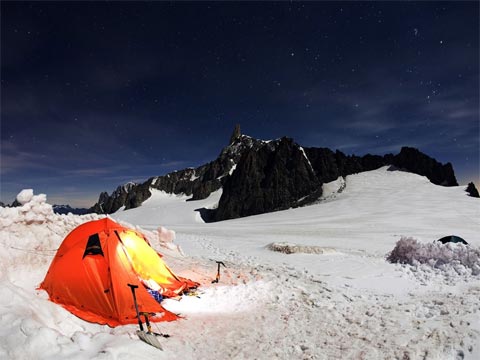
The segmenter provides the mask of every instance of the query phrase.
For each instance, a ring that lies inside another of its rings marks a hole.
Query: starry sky
[[[22,188],[33,188],[36,193],[46,193],[50,203],[87,207],[95,203],[101,191],[112,192],[117,186],[130,181],[142,182],[150,177],[189,167],[196,167],[214,159],[227,144],[235,124],[240,123],[243,133],[261,139],[272,139],[287,135],[303,146],[327,147],[355,155],[397,153],[402,146],[414,146],[442,163],[451,162],[460,185],[479,180],[479,2],[143,2],[15,2],[1,1],[1,201],[11,203]]]

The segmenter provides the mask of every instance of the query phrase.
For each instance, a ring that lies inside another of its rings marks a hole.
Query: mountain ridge
[[[151,194],[150,189],[162,190],[167,193],[191,196],[190,201],[205,199],[215,190],[224,189],[216,210],[208,210],[207,221],[219,221],[312,204],[322,196],[322,184],[352,174],[375,169],[388,165],[427,177],[433,184],[445,186],[458,186],[451,163],[443,164],[414,148],[403,147],[398,154],[375,155],[367,154],[363,156],[347,155],[338,150],[334,151],[327,148],[303,147],[287,137],[269,141],[260,140],[241,134],[240,127],[236,126],[229,143],[215,160],[195,168],[188,168],[151,178],[140,184],[130,183],[120,186],[110,195],[105,192],[101,193],[98,201],[90,210],[97,213],[114,213],[122,207],[126,210],[140,206]]]

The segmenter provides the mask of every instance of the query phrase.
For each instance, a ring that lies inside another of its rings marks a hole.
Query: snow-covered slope
[[[189,201],[185,198],[157,192],[139,208],[115,213],[112,217],[141,228],[175,272],[203,283],[198,297],[185,297],[180,301],[163,301],[166,308],[185,315],[185,320],[158,325],[157,331],[169,333],[172,337],[162,340],[164,353],[139,341],[133,325],[115,328],[86,323],[48,300],[45,292],[34,290],[44,276],[57,248],[66,234],[77,225],[96,216],[55,215],[43,197],[24,197],[24,207],[0,210],[0,287],[0,359],[115,359],[119,358],[146,359],[162,357],[176,359],[351,359],[479,359],[480,353],[480,279],[475,266],[480,266],[480,201],[467,196],[462,187],[446,188],[433,185],[425,178],[408,173],[383,169],[347,176],[344,190],[342,181],[329,185],[323,202],[306,207],[216,223],[203,223],[194,209],[214,207],[220,197],[219,192],[202,201]],[[385,260],[399,240],[410,245],[409,264],[392,264]],[[160,225],[176,231],[175,243],[182,247],[184,255],[161,241]],[[471,245],[431,245],[433,240],[452,234],[462,236]],[[272,251],[268,244],[287,243],[300,252],[289,254]],[[226,265],[218,284],[211,284],[216,272],[215,260],[224,261]],[[431,259],[420,263],[415,259],[430,254]]]
[[[262,253],[264,246],[271,242],[285,241],[307,245],[333,246],[342,249],[356,250],[382,255],[391,250],[400,236],[412,236],[427,243],[447,235],[456,234],[480,246],[479,238],[480,200],[468,196],[462,187],[445,187],[433,185],[427,178],[410,173],[398,171],[389,171],[387,166],[377,170],[353,175],[346,178],[344,190],[341,181],[328,185],[328,199],[315,205],[221,222],[198,225],[201,220],[194,209],[205,207],[213,208],[220,195],[218,192],[206,200],[187,202],[186,198],[157,193],[140,208],[115,213],[112,217],[148,228],[161,224],[182,233],[196,235],[205,234],[219,241],[215,244],[224,248],[235,247],[240,243],[244,254],[253,255]],[[343,191],[336,193],[332,190],[335,186]],[[192,244],[181,244],[187,247]]]
[[[140,224],[144,227],[155,227],[161,224],[166,224],[170,227],[177,225],[192,225],[204,223],[198,210],[203,208],[210,209],[216,206],[221,196],[221,190],[212,193],[207,199],[194,201],[188,201],[192,196],[170,194],[156,189],[150,189],[152,196],[143,203],[141,207],[130,209],[125,212],[123,207],[111,216],[116,219],[126,221],[133,224]]]

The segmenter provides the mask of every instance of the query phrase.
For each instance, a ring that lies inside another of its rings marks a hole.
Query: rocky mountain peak
[[[321,193],[321,186],[307,158],[299,145],[289,138],[285,137],[274,141],[257,143],[257,147],[248,148],[241,157],[234,172],[225,182],[218,208],[213,217],[216,221],[263,213],[283,209],[300,204],[303,199],[312,197],[317,198]]]
[[[382,156],[368,154],[364,156],[346,155],[339,151],[333,151],[327,148],[303,148],[292,139],[287,137],[269,141],[263,141],[242,134],[238,124],[232,134],[229,145],[223,148],[215,160],[195,168],[190,168],[151,178],[140,184],[130,183],[120,186],[110,195],[104,192],[91,210],[100,213],[112,213],[123,207],[127,209],[139,206],[151,196],[151,189],[156,189],[170,193],[191,196],[190,200],[206,199],[213,191],[224,188],[216,211],[203,212],[209,216],[208,220],[218,221],[306,205],[316,201],[322,194],[322,184],[359,172],[373,170],[386,165],[391,165],[429,178],[432,183],[445,186],[458,186],[451,164],[443,164],[413,148],[403,147],[398,155],[389,154]]]
[[[183,170],[175,171],[162,176],[153,177],[141,184],[130,183],[120,186],[110,195],[105,192],[101,194],[97,203],[92,207],[92,211],[99,213],[111,213],[116,211],[123,206],[127,209],[139,206],[147,199],[151,196],[150,189],[156,189],[175,194],[184,194],[188,196],[192,196],[190,200],[198,200],[206,198],[214,191],[220,189],[245,151],[249,149],[257,149],[263,142],[241,134],[239,124],[234,129],[229,145],[224,148],[216,159],[208,163],[195,168],[187,168]]]
[[[232,144],[235,140],[241,136],[240,124],[236,124],[233,132],[230,138],[230,140],[229,144]]]
[[[223,148],[218,158],[225,159],[230,159],[233,163],[237,163],[241,155],[248,149],[258,149],[262,145],[263,141],[255,139],[249,136],[240,134],[234,138],[232,134],[232,139],[229,145]]]
[[[442,164],[418,150],[418,149],[410,147],[402,147],[401,151],[395,158],[393,166],[394,165],[420,175],[425,176],[433,183],[437,185],[448,186],[458,186],[458,184],[451,163]]]

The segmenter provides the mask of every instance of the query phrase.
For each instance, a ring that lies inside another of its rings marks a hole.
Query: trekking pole
[[[217,270],[216,279],[211,282],[214,283],[218,283],[220,278],[220,266],[222,265],[226,268],[225,264],[224,263],[220,261],[216,261],[216,262],[218,265]]]

